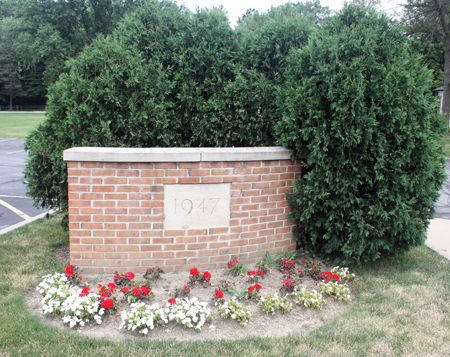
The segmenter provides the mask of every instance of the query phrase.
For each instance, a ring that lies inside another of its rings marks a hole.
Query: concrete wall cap
[[[248,161],[271,160],[286,160],[291,159],[292,151],[281,147],[258,147],[216,148],[119,148],[97,147],[78,147],[65,150],[63,154],[64,161],[97,162],[191,162],[224,161]]]

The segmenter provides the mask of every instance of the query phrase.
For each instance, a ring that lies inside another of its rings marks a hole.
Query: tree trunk
[[[446,38],[445,45],[446,50],[445,51],[444,75],[443,98],[442,112],[446,115],[447,119],[448,118],[450,111],[450,38]]]

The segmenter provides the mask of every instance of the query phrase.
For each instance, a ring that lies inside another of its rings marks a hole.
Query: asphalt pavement
[[[19,139],[0,139],[0,231],[8,227],[37,216],[47,211],[33,207],[33,202],[30,198],[26,197],[26,187],[24,183],[23,171],[25,167],[27,153],[23,148],[25,140]]]

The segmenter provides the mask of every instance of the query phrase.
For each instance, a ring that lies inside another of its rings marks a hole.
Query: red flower
[[[206,271],[205,273],[204,271],[203,278],[204,280],[209,281],[211,279],[211,275],[210,273]]]
[[[334,279],[339,281],[340,279],[339,275],[335,274],[332,275]]]
[[[297,269],[297,271],[299,274],[303,274],[303,271],[301,269]]]
[[[323,280],[325,281],[324,282],[326,283],[330,281],[331,280],[327,278]]]
[[[91,289],[89,287],[85,287],[82,289],[82,293],[86,293]]]
[[[74,275],[73,270],[73,266],[71,265],[67,265],[65,269],[66,277],[70,277],[68,276],[73,277]]]
[[[141,292],[139,288],[136,286],[132,291],[134,295],[139,296],[140,296]]]
[[[313,268],[317,267],[317,265],[313,265]]]
[[[255,287],[254,288],[258,290],[259,290],[263,287],[261,285],[257,284],[253,286]]]
[[[191,290],[190,287],[189,287],[185,285],[184,287],[183,285],[183,289],[184,289],[186,293],[190,293]]]
[[[114,282],[117,283],[121,280],[122,280],[122,278],[119,274],[115,274],[113,278]]]
[[[99,293],[105,293],[106,291],[106,290],[103,286],[99,291]]]
[[[117,288],[116,287],[116,285],[112,283],[110,283],[106,286],[113,289]]]
[[[219,290],[217,290],[216,289],[215,294],[217,297],[217,298],[222,299],[223,297],[223,292]]]
[[[324,275],[331,277],[334,275],[330,272],[328,271],[323,273],[325,274]]]
[[[250,271],[246,274],[250,276],[250,275],[254,275],[257,273],[254,271]]]
[[[130,272],[127,272],[125,275],[125,276],[127,280],[131,280],[134,279],[135,276],[134,273]]]
[[[250,292],[254,291],[255,287],[251,286],[249,287],[248,288],[249,293]]]
[[[259,270],[257,270],[257,274],[264,276],[265,275],[263,271]]]
[[[239,260],[235,259],[233,260],[232,261],[232,262],[237,263],[239,262],[237,261]]]
[[[198,269],[194,267],[194,269],[193,267],[190,271],[190,273],[192,276],[196,276],[199,272],[199,271]]]
[[[167,301],[171,304],[175,304],[176,302],[177,301],[173,298],[172,298]]]
[[[147,287],[143,286],[141,288],[142,293],[146,295],[147,295],[151,292],[150,291]]]
[[[101,296],[104,297],[108,297],[108,294],[106,293],[102,293]]]
[[[114,292],[114,291],[115,290],[111,289],[107,291],[111,294],[115,293]]]
[[[109,309],[113,306],[114,302],[110,299],[105,299],[101,304],[101,306],[105,309]]]
[[[302,260],[302,264],[306,263],[307,259],[306,261],[306,258]]]
[[[80,275],[79,280],[82,280],[82,277]]]
[[[123,287],[121,291],[126,294],[129,293],[130,289],[131,288],[125,287],[124,288]]]

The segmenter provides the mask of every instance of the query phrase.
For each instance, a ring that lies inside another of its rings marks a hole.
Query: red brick
[[[116,218],[116,216],[112,215],[94,215],[93,217],[93,221],[96,222],[115,222]]]
[[[108,185],[104,185],[98,186],[96,185],[92,187],[92,191],[95,192],[114,192],[115,190],[115,186]]]
[[[178,251],[174,253],[177,258],[196,257],[197,256],[197,252],[195,251]]]
[[[163,228],[163,224],[161,223],[153,223],[152,229],[157,230],[162,230]]]
[[[79,166],[79,162],[66,162],[67,168],[78,168]]]
[[[72,228],[69,232],[69,236],[70,236],[72,240],[72,237],[89,237],[90,235],[90,231],[80,230],[80,231],[73,229]],[[73,240],[69,241],[72,242],[72,241]]]
[[[187,264],[196,264],[196,266],[200,263],[205,263],[209,262],[209,257],[193,257],[191,258],[187,258]]]
[[[85,208],[81,208],[81,214],[87,215],[96,214],[101,214],[103,213],[103,209],[101,208],[97,208],[83,207]]]
[[[116,162],[112,163],[106,163],[106,168],[119,169],[125,169],[129,168],[129,163],[121,163]]]
[[[230,247],[234,247],[239,246],[246,245],[248,244],[248,240],[246,239],[241,239],[237,240],[234,240],[230,242]]]
[[[105,214],[108,215],[122,215],[127,214],[127,209],[125,208],[105,208]]]
[[[142,169],[140,170],[153,169],[154,167],[154,163],[131,163],[131,169]]]
[[[129,199],[132,200],[147,200],[151,199],[151,193],[130,193],[129,195]]]
[[[252,184],[250,183],[232,183],[231,187],[233,191],[234,190],[247,190],[251,189]]]
[[[196,242],[196,237],[176,237],[175,239],[175,243],[192,243]]]
[[[101,229],[103,230],[97,230],[93,232],[93,236],[98,237],[115,237],[116,233],[116,231],[114,230],[105,230]]]
[[[193,176],[206,176],[210,175],[211,171],[212,170],[206,169],[194,169],[190,171],[190,175]]]
[[[160,245],[156,245],[144,244],[146,245],[141,245],[141,251],[160,251],[162,250],[162,246]]]
[[[272,202],[277,201],[281,201],[286,199],[286,196],[283,194],[280,194],[276,195],[272,195],[269,197],[269,201]]]
[[[125,252],[116,252],[112,253],[105,253],[105,258],[108,259],[128,259],[129,257],[129,253]]]
[[[137,201],[119,201],[118,203],[117,201],[117,206],[120,207],[139,207],[139,202]]]
[[[93,169],[92,171],[92,175],[95,176],[101,176],[106,177],[111,176],[115,176],[116,172],[115,170],[111,169]]]
[[[198,242],[211,242],[216,241],[218,240],[218,236],[216,235],[209,235],[207,236],[199,236],[198,238]]]
[[[85,182],[79,182],[79,181],[78,177],[68,177],[67,180],[68,183],[70,184],[87,183]]]
[[[227,241],[222,241],[220,242],[211,242],[209,245],[210,248],[222,248],[227,247],[229,246],[229,242]]]
[[[215,176],[213,177],[203,177],[202,179],[202,183],[222,183],[224,178]]]
[[[253,238],[257,237],[257,233],[256,231],[254,232],[244,232],[240,234],[240,237],[243,238]]]
[[[222,162],[202,162],[201,165],[202,168],[221,168],[222,166]]]
[[[124,176],[129,178],[131,177],[135,177],[139,176],[139,170],[135,170],[127,169],[123,170],[117,170],[117,176]]]
[[[126,184],[127,182],[127,178],[125,177],[107,177],[104,179],[104,183],[108,185],[122,184]]]
[[[284,194],[285,195],[287,193],[291,193],[292,191],[292,187],[280,187],[279,189],[278,187],[278,192],[276,193],[280,194]]]
[[[288,233],[289,233],[291,228],[289,227],[279,227],[281,228],[276,228],[275,232],[277,233],[275,234]]]
[[[250,226],[250,231],[258,231],[266,228],[266,224],[262,223],[258,224],[257,224]]]
[[[103,229],[103,224],[101,223],[82,223],[81,225],[81,229],[86,229],[90,230],[91,229],[95,230],[98,229]]]
[[[252,210],[256,210],[259,209],[259,204],[249,204],[245,205],[242,205],[241,208],[242,211]]]
[[[139,231],[127,230],[123,231],[117,231],[117,237],[139,237]]]
[[[173,258],[175,256],[175,252],[159,251],[155,251],[153,252],[152,253],[152,258]]]
[[[136,215],[147,215],[151,213],[151,209],[147,208],[129,208],[129,214]]]
[[[279,175],[277,174],[271,174],[267,175],[262,175],[262,179],[263,183],[265,181],[272,181],[277,180],[279,179]]]
[[[239,205],[246,204],[250,203],[250,198],[238,197],[240,198],[231,198],[231,205]]]
[[[160,230],[155,231],[151,230],[152,231],[141,231],[141,237],[162,237],[163,232]]]
[[[253,174],[269,174],[271,170],[270,167],[263,167],[261,168],[254,168],[252,171]]]
[[[235,254],[239,252],[239,248],[237,247],[230,247],[226,248],[222,248],[219,250],[219,254],[221,255],[230,254]]]
[[[70,230],[75,229],[79,229],[80,227],[80,223],[75,223],[69,222],[69,228]]]
[[[273,235],[275,233],[275,229],[267,229],[263,230],[260,230],[259,232],[259,236],[266,236]]]
[[[268,222],[267,224],[267,228],[276,228],[282,226],[284,222],[275,221],[273,222]],[[274,217],[272,216],[267,216],[270,217]],[[262,218],[261,221],[262,222],[263,222]]]
[[[300,166],[289,166],[287,169],[288,172],[296,172],[301,173],[302,169],[302,167]]]
[[[85,237],[81,239],[81,243],[84,244],[103,244],[104,242],[104,238],[103,238]]]
[[[281,200],[278,202],[277,203],[277,207],[281,208],[284,207],[288,207],[289,205],[288,201],[285,199],[286,200]],[[285,196],[284,194],[283,196]]]
[[[68,194],[68,199],[71,200],[76,200],[80,199],[80,194],[78,193],[72,193],[74,192]]]
[[[244,191],[243,193],[245,197],[249,197],[258,196],[260,195],[260,190],[246,190],[248,191]]]
[[[180,169],[196,169],[200,167],[200,163],[192,162],[182,162],[178,165]]]
[[[283,173],[281,174],[280,175],[280,179],[283,180],[293,180],[295,177],[294,173]]]
[[[224,183],[235,182],[242,182],[244,177],[243,175],[238,175],[240,176],[225,176],[223,177],[223,181]]]
[[[76,207],[73,207],[69,206],[68,211],[69,215],[79,215],[80,213],[80,209]]]
[[[105,257],[105,253],[97,252],[83,252],[82,254],[81,252],[82,259],[104,259]]]
[[[146,230],[150,230],[152,225],[151,223],[129,223],[129,229],[135,229]]]
[[[223,167],[226,168],[241,168],[243,166],[243,162],[238,161],[236,162],[223,162]]]
[[[250,182],[261,181],[261,175],[246,175],[244,178],[244,182]]]
[[[149,192],[164,192],[164,187],[162,186],[152,185],[154,186],[144,186],[142,187],[142,191]]]
[[[208,235],[209,234],[211,235],[216,234],[226,233],[228,232],[228,228],[227,227],[223,227],[221,228],[210,228],[209,231]]]
[[[252,173],[252,169],[250,168],[237,168],[233,170],[233,174],[236,175],[241,175],[243,176],[247,175],[251,175]]]
[[[249,245],[255,244],[259,244],[266,243],[266,237],[259,237],[257,238],[249,239]]]
[[[108,200],[127,200],[128,198],[126,193],[105,193],[105,199]]]
[[[257,250],[257,246],[255,245],[248,245],[244,246],[241,246],[239,250],[241,252],[253,252]]]
[[[120,222],[139,222],[139,216],[134,216],[126,215],[124,216],[117,216],[117,221]]]
[[[69,256],[71,260],[72,259],[81,259],[81,253],[77,252],[70,252]]]
[[[176,236],[184,236],[186,235],[186,231],[184,230],[166,230],[164,231],[164,235],[165,237]]]
[[[94,201],[93,204],[94,207],[115,207],[115,202],[113,201]]]
[[[129,178],[129,184],[134,185],[149,185],[153,184],[153,178]]]
[[[243,225],[255,224],[259,222],[259,219],[256,217],[252,217],[254,218],[242,219],[241,220],[240,224]]]
[[[135,252],[139,251],[139,246],[137,245],[126,244],[124,245],[117,245],[117,251],[120,252]]]
[[[250,212],[246,211],[247,212],[232,212],[231,214],[231,218],[242,218],[249,217]]]
[[[142,170],[141,173],[141,177],[163,177],[164,175],[164,170]]]
[[[156,178],[154,179],[154,183],[155,185],[168,184],[175,184],[177,182],[177,178],[176,177],[172,177],[168,178],[165,177],[161,178]]]
[[[176,250],[185,250],[185,244],[166,244],[163,248],[165,251]]]
[[[271,222],[275,221],[275,216],[267,216],[263,217],[260,217],[260,222],[262,223],[267,222]]]
[[[220,169],[212,169],[211,172],[212,175],[223,175],[221,176],[231,175],[233,171],[232,169],[228,168],[224,168]]]
[[[191,244],[187,244],[187,249],[190,250],[196,250],[205,249],[207,247],[207,243],[189,243]]]
[[[200,182],[200,178],[198,177],[179,177],[178,179],[178,183],[181,184],[195,184]]]
[[[174,238],[165,237],[163,238],[153,238],[152,241],[153,244],[172,244],[174,242]]]
[[[150,258],[151,256],[151,251],[146,251],[148,252],[142,252],[128,253],[130,259],[141,259]]]
[[[271,173],[283,173],[287,171],[287,167],[285,166],[281,166],[277,167],[272,167],[271,169]]]
[[[120,185],[115,187],[117,187],[117,192],[138,192],[140,191],[140,187],[139,186],[129,185]]]
[[[156,169],[176,169],[177,167],[176,163],[156,163],[155,166]]]
[[[72,176],[90,176],[91,174],[91,170],[75,169],[70,169],[70,167],[67,171],[69,177]]]
[[[90,190],[90,186],[86,185],[69,184],[68,187],[68,191],[86,192],[89,192]]]
[[[71,244],[70,249],[74,251],[83,252],[92,251],[92,247],[94,246],[88,244],[84,245],[85,244]]]
[[[187,235],[190,236],[204,235],[207,234],[207,229],[190,229],[187,231]]]
[[[126,238],[113,238],[109,237],[104,239],[105,240],[105,244],[110,245],[123,245],[128,243],[128,239]]]

